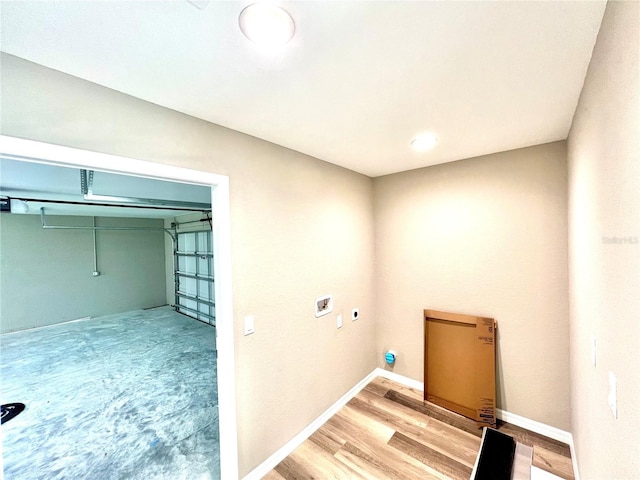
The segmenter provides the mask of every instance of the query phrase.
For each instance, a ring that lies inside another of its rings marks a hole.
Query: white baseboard
[[[369,383],[378,375],[378,369],[375,369],[360,381],[318,417],[283,446],[275,452],[253,470],[246,475],[242,480],[260,480],[299,446],[354,397]]]
[[[7,332],[2,333],[2,335],[9,335],[26,331],[34,331],[62,325],[89,320],[93,317],[88,316],[80,318],[76,319],[56,323],[29,328]]]
[[[579,470],[578,467],[577,458],[574,441],[573,435],[571,435],[570,443],[569,443],[572,461],[572,463],[574,475],[575,480],[580,480]]]
[[[259,480],[291,453],[349,401],[354,397],[369,383],[375,378],[379,376],[420,391],[424,391],[424,383],[381,368],[376,368],[353,387],[324,412],[294,437],[243,478],[243,480]],[[501,420],[556,440],[569,444],[571,451],[575,480],[579,480],[578,472],[573,440],[571,433],[500,409],[496,409],[496,417]]]
[[[521,416],[501,409],[496,409],[496,417],[506,422],[545,436],[570,445],[572,437],[571,433]]]
[[[424,383],[410,378],[381,368],[377,368],[375,372],[376,372],[377,376],[383,377],[408,387],[413,388],[417,390],[424,391]]]

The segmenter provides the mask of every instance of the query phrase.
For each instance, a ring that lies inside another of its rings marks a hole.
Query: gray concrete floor
[[[196,479],[219,479],[219,447],[215,328],[162,307],[150,310],[131,312],[8,334],[0,336],[0,403],[25,403],[26,411],[1,426],[5,480],[40,479]]]

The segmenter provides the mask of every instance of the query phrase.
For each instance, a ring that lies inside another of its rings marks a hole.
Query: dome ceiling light
[[[295,24],[289,13],[280,7],[269,3],[256,3],[248,6],[241,11],[239,18],[239,25],[240,29],[246,38],[255,43],[261,46],[268,47],[279,47],[284,45],[291,40],[295,32]]]

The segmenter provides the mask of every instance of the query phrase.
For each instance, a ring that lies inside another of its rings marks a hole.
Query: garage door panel
[[[178,269],[175,273],[176,283],[176,310],[210,324],[215,325],[213,262],[211,239],[211,231],[177,233],[176,263]]]

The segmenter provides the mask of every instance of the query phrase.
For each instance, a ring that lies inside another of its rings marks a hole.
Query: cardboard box
[[[495,377],[495,343],[496,323],[494,319],[432,310],[424,310],[424,396],[425,400],[458,413],[474,420],[481,426],[496,426],[495,409],[496,384]]]

